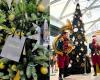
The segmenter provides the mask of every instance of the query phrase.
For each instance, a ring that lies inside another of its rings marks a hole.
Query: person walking
[[[63,32],[61,35],[61,36],[58,41],[57,48],[57,49],[63,53],[62,55],[58,54],[58,60],[59,74],[59,80],[63,80],[63,77],[65,77],[65,72],[66,74],[65,70],[65,66],[67,69],[69,62],[69,56],[67,54],[67,50],[69,41],[68,36],[68,32]]]
[[[93,40],[92,38],[92,43],[89,44],[89,48],[91,49],[91,57],[94,71],[94,76],[96,76],[97,75],[96,66],[98,63],[99,67],[100,70],[100,54],[97,53],[100,51],[100,45],[97,45],[96,42],[96,36],[92,36]]]

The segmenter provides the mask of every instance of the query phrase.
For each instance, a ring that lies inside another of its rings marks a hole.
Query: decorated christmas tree
[[[79,73],[84,73],[84,70],[86,73],[86,62],[85,58],[86,60],[85,54],[87,54],[87,47],[85,43],[86,43],[85,36],[84,23],[83,25],[81,10],[80,9],[80,5],[78,4],[77,3],[76,8],[74,15],[72,24],[73,26],[73,32],[71,36],[70,34],[70,37],[72,41],[75,46],[75,48],[72,52],[72,54],[70,54],[72,62],[71,72],[74,74],[78,73],[81,74]]]
[[[20,38],[18,39],[22,39],[22,37],[24,37],[26,38],[25,43],[23,47],[22,54],[21,54],[19,62],[14,61],[1,56],[0,59],[0,79],[7,80],[48,80],[48,68],[49,53],[48,49],[43,47],[43,46],[38,43],[39,44],[35,43],[38,42],[38,39],[33,39],[32,36],[37,35],[39,31],[37,30],[35,25],[33,25],[33,23],[39,26],[40,30],[43,24],[45,19],[46,19],[48,23],[49,16],[47,8],[45,7],[41,0],[0,0],[0,53],[1,53],[6,41],[10,34],[12,37],[17,36]],[[38,35],[41,36],[41,35],[42,34]],[[9,54],[8,51],[7,54]]]

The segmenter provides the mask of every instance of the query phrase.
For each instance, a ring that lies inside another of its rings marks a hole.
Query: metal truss
[[[51,3],[50,1],[50,5],[54,4],[62,0],[53,0]]]
[[[92,23],[89,28],[88,28],[86,32],[90,30],[99,20],[100,22],[100,18],[96,19],[98,20],[91,21]],[[89,21],[88,23],[90,23]]]
[[[60,15],[60,18],[64,13],[71,0],[68,0],[65,5]]]
[[[95,5],[97,6],[90,6],[87,8],[80,10],[85,13],[82,14],[84,14],[89,10],[95,9],[96,8],[100,8],[100,5]],[[69,14],[68,14],[64,16],[60,17],[60,19],[62,19],[68,16],[70,16],[74,14],[74,12]],[[96,1],[97,1],[98,0],[96,0]],[[93,5],[93,4],[92,3],[92,5]]]
[[[51,15],[50,14],[50,19],[55,21],[56,22],[62,24],[60,25],[65,25],[62,21],[58,19]]]

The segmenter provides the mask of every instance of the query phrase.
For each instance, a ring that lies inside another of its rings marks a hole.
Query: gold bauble
[[[15,15],[14,14],[10,14],[8,17],[9,20],[12,21],[15,19]]]
[[[13,71],[17,71],[17,68],[15,64],[14,63],[11,67],[11,68]]]
[[[79,33],[78,38],[79,39],[81,39],[81,35]]]
[[[41,3],[37,6],[37,10],[40,12],[44,12],[45,10],[45,6]]]
[[[4,29],[3,28],[3,26],[0,26],[0,30]]]
[[[5,67],[3,62],[0,62],[0,69],[4,69],[4,67]]]
[[[45,75],[46,73],[47,75],[48,71],[47,67],[41,67],[40,69],[41,73]]]

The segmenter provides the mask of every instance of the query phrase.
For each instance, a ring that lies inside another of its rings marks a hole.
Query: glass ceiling
[[[77,2],[79,2],[81,11],[83,15],[82,18],[84,25],[85,23],[84,27],[86,31],[86,34],[88,34],[97,30],[100,30],[100,0],[50,0],[50,24],[51,24],[60,28],[61,27],[66,24],[66,20],[68,19],[72,21],[73,19],[74,14],[73,16],[73,14],[75,11],[76,6]]]

